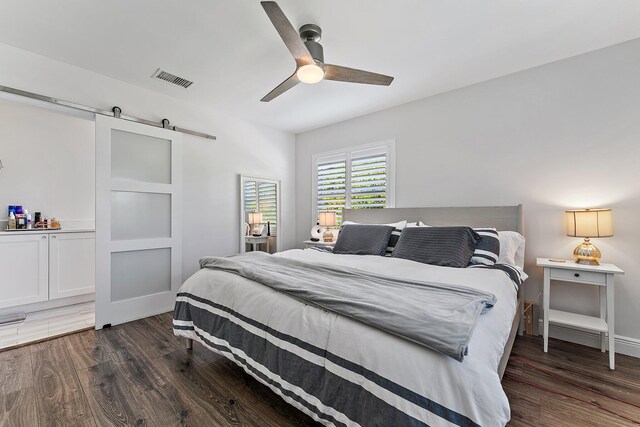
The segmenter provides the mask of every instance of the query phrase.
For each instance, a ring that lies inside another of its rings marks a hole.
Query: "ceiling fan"
[[[262,103],[270,101],[301,82],[311,84],[316,83],[324,79],[354,83],[381,85],[388,86],[393,81],[393,77],[346,67],[324,63],[323,47],[319,44],[322,32],[320,27],[314,24],[303,25],[297,32],[276,2],[272,1],[262,1],[261,4],[282,39],[296,61],[296,70],[292,75],[261,99]]]

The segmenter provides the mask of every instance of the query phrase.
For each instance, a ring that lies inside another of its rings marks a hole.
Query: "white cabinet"
[[[18,232],[0,232],[0,309],[36,304],[57,300],[56,306],[64,305],[64,298],[75,297],[95,292],[95,231],[85,232],[18,231]]]
[[[8,307],[39,302],[48,300],[48,258],[49,252],[48,248],[49,236],[45,234],[35,234],[33,235],[24,235],[4,236],[0,237],[0,308]]]
[[[86,233],[66,233],[50,234],[49,239],[49,299],[56,299],[80,295],[95,292],[95,233],[88,232]]]

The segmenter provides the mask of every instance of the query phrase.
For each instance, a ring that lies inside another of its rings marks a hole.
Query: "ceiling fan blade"
[[[389,86],[394,79],[393,77],[361,70],[336,65],[326,64],[324,66],[325,74],[323,79],[330,80],[354,83],[380,85]]]
[[[260,100],[263,102],[268,102],[273,99],[290,89],[297,85],[300,81],[297,76],[295,71],[291,76],[284,81]]]
[[[312,56],[297,32],[276,2],[272,1],[263,1],[260,3],[287,47],[295,59],[298,66],[312,64],[315,62]]]

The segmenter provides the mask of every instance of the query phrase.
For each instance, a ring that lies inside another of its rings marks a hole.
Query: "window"
[[[244,209],[245,213],[256,211],[262,213],[263,223],[271,222],[271,234],[275,234],[276,223],[277,219],[277,189],[276,184],[263,181],[248,180],[244,182],[244,190],[243,194],[244,200]]]
[[[395,146],[394,140],[388,142],[357,147],[347,151],[339,151],[315,155],[313,159],[314,171],[313,187],[314,193],[314,222],[317,221],[318,212],[325,211],[337,211],[337,225],[342,223],[342,208],[360,209],[394,207],[394,181],[393,170]]]

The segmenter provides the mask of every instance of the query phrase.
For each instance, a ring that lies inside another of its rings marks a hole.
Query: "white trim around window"
[[[344,188],[345,208],[351,208],[352,196],[351,173],[352,159],[356,159],[371,156],[382,155],[386,155],[386,188],[385,207],[395,207],[395,154],[396,144],[395,139],[391,139],[378,142],[315,154],[312,157],[312,162],[311,166],[312,174],[312,221],[315,225],[318,215],[318,166],[321,164],[345,162],[345,183]]]

